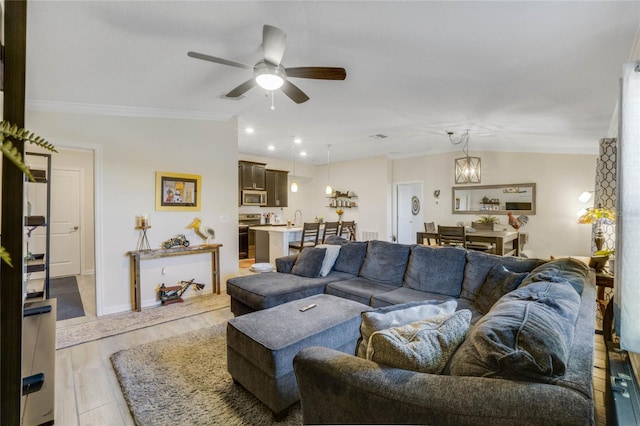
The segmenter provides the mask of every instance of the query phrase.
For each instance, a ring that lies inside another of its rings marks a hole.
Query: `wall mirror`
[[[496,185],[452,187],[452,214],[480,214],[505,215],[510,211],[516,214],[522,214],[535,215],[536,183],[521,183],[519,184],[510,184]]]

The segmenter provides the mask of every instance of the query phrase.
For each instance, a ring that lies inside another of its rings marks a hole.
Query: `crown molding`
[[[179,110],[155,108],[132,107],[126,106],[94,104],[50,101],[36,100],[27,100],[26,105],[27,110],[34,111],[39,111],[65,113],[87,114],[113,116],[135,117],[158,118],[184,119],[214,121],[229,121],[234,115],[225,115],[199,111]]]

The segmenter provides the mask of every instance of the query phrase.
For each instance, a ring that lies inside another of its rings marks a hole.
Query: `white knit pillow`
[[[369,340],[366,356],[369,360],[394,367],[425,373],[440,374],[445,368],[449,359],[466,336],[469,327],[472,314],[469,310],[461,310],[450,314],[441,315],[402,326],[379,331],[372,334]]]

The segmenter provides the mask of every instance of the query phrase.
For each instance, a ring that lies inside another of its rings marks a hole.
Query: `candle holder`
[[[147,230],[151,228],[148,214],[143,214],[136,217],[136,226],[135,228],[141,231],[138,241],[137,248],[138,251],[147,251],[151,249],[147,236]]]

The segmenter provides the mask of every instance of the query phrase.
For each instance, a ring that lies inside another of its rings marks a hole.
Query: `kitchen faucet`
[[[298,212],[300,215],[300,224],[302,224],[302,213],[299,209],[294,212],[294,225],[298,225],[297,218]]]

